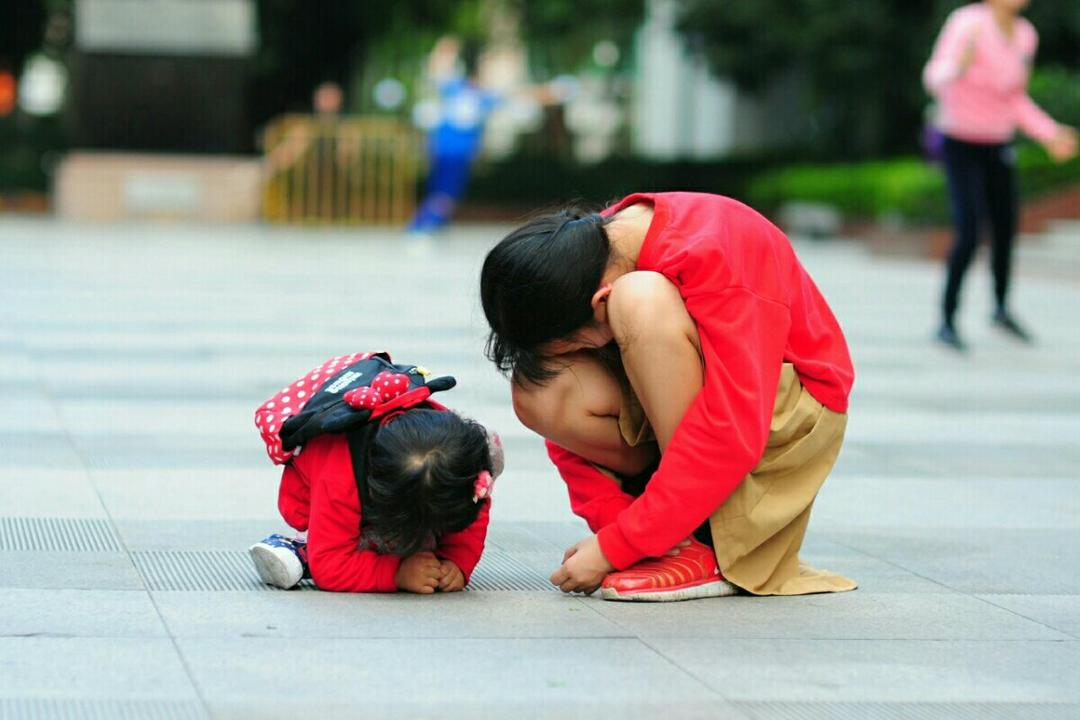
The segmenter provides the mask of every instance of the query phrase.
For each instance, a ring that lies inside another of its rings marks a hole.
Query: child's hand
[[[440,562],[432,552],[419,552],[402,560],[395,575],[395,582],[399,590],[421,594],[433,594],[439,585],[442,575]]]
[[[443,592],[454,592],[463,590],[465,586],[465,581],[464,574],[454,562],[445,559],[441,561],[441,574],[438,589]]]

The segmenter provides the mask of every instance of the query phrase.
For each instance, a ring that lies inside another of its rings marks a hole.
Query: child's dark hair
[[[610,243],[604,227],[608,219],[573,208],[538,217],[510,233],[487,254],[481,273],[481,302],[491,329],[484,352],[502,372],[511,374],[515,378],[543,384],[557,373],[540,350],[542,344],[569,336],[593,321],[591,300],[609,263]]]
[[[492,470],[487,435],[482,425],[452,413],[427,409],[415,409],[404,413],[378,430],[371,447],[368,478],[369,502],[363,509],[364,517],[397,554],[404,557],[422,550],[428,539],[465,529],[477,519],[482,504],[473,501],[475,482],[480,471]]]

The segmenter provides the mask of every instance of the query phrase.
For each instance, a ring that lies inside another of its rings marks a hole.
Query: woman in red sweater
[[[416,366],[393,365],[386,354],[364,353],[331,359],[259,406],[255,418],[273,462],[284,465],[279,492],[279,510],[287,523],[303,535],[294,539],[274,534],[248,549],[262,581],[287,590],[309,576],[320,589],[341,592],[391,592],[400,590],[423,594],[463,590],[483,551],[488,524],[492,483],[504,467],[499,437],[430,399],[431,391],[452,388],[453,378],[425,379],[426,371]]]
[[[572,508],[596,534],[571,547],[551,580],[565,591],[602,591],[608,599],[669,600],[730,594],[738,588],[757,594],[795,594],[853,589],[854,582],[801,565],[798,554],[814,497],[837,457],[842,440],[853,370],[841,328],[782,232],[751,209],[726,197],[693,193],[632,194],[599,214],[564,212],[540,218],[509,234],[488,255],[481,273],[481,298],[491,331],[486,351],[499,368],[512,375],[514,407],[521,421],[547,439],[549,454],[568,486]]]

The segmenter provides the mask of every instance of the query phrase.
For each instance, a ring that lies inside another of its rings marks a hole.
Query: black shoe
[[[1030,334],[1018,324],[1014,318],[1006,310],[998,310],[993,317],[993,324],[1018,340],[1030,344],[1033,340]]]
[[[966,345],[961,340],[952,326],[948,324],[943,324],[938,331],[936,337],[939,342],[959,352],[965,352],[967,349]]]

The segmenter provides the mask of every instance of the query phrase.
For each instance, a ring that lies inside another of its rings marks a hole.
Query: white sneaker
[[[260,579],[266,584],[286,590],[295,587],[306,574],[306,565],[304,554],[306,543],[290,539],[278,534],[273,534],[251,546],[248,550]]]

